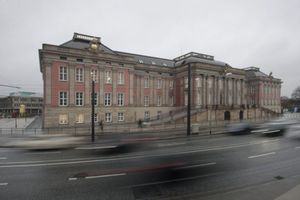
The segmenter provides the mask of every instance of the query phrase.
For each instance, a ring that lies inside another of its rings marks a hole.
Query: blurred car
[[[253,127],[250,123],[246,122],[241,122],[237,123],[233,123],[228,125],[227,128],[227,132],[234,135],[243,134],[250,134],[253,129]]]
[[[253,133],[260,133],[264,135],[283,135],[285,132],[290,126],[291,125],[295,123],[294,121],[288,119],[278,118],[279,119],[274,119],[265,123],[262,124],[255,129],[256,130],[250,131]]]
[[[40,136],[32,137],[28,139],[8,142],[5,146],[7,147],[20,148],[30,150],[43,150],[60,149],[64,149],[73,148],[84,143],[84,142],[83,138],[66,135],[42,135]]]

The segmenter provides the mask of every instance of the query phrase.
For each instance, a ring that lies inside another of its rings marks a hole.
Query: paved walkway
[[[274,200],[299,200],[300,198],[300,184],[298,185],[287,192],[283,194]]]

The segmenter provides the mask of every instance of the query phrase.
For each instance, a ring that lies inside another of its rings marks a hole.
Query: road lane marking
[[[174,179],[163,181],[152,182],[143,184],[131,185],[123,187],[125,188],[129,188],[138,187],[154,185],[169,183],[174,182],[178,182],[183,181],[196,179],[208,177],[224,174],[224,172],[217,172],[215,173],[207,174],[205,175],[195,176],[183,178]]]
[[[276,154],[276,152],[269,152],[271,153],[267,153],[258,155],[249,156],[248,158],[250,159],[260,157],[272,155]]]
[[[274,142],[279,141],[279,139],[275,139],[273,140],[268,140],[257,142],[253,142],[236,145],[229,146],[217,147],[205,149],[202,148],[194,150],[188,150],[188,151],[172,153],[155,155],[142,155],[127,157],[114,157],[102,159],[97,159],[97,157],[84,158],[78,159],[68,159],[54,160],[38,161],[34,161],[12,162],[0,162],[0,168],[9,168],[16,167],[14,168],[23,167],[31,167],[50,166],[61,165],[82,164],[86,163],[105,162],[121,160],[139,159],[143,158],[160,157],[174,155],[180,155],[192,153],[202,152],[213,151],[229,149],[262,144],[270,142]]]
[[[298,146],[294,148],[297,150],[300,149],[300,146]]]
[[[103,175],[93,176],[89,176],[85,177],[85,179],[89,179],[104,178],[108,177],[123,176],[127,174],[125,173],[120,173],[118,174],[111,174]]]
[[[216,165],[216,162],[212,162],[210,163],[206,163],[195,165],[186,166],[177,168],[175,169],[188,169],[192,168],[203,167],[207,166]]]
[[[53,151],[49,152],[27,152],[23,154],[32,155],[37,155],[52,154],[58,154],[62,152],[60,151]]]
[[[0,157],[0,160],[6,160],[8,158],[6,157]]]
[[[170,143],[161,143],[156,145],[159,147],[165,147],[174,146],[183,145],[187,143],[185,142],[172,142]]]
[[[7,186],[9,184],[7,183],[0,183],[0,186]]]
[[[87,150],[102,149],[109,149],[118,147],[116,146],[99,146],[101,147],[97,146],[99,147],[78,147],[74,149],[81,150]]]
[[[81,179],[90,179],[105,178],[110,177],[123,176],[127,174],[125,173],[119,173],[117,174],[110,174],[102,175],[92,176],[88,176],[81,178],[72,177],[67,180],[72,181],[73,181]]]

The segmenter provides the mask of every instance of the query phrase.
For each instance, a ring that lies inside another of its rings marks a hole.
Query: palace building
[[[132,123],[140,120],[162,121],[166,122],[171,121],[183,122],[185,117],[188,94],[188,66],[191,70],[191,95],[192,121],[196,123],[211,120],[217,121],[247,119],[281,111],[280,98],[281,80],[265,74],[255,67],[243,69],[235,68],[224,62],[215,60],[213,56],[199,53],[191,52],[173,59],[168,59],[116,51],[104,45],[99,37],[96,37],[75,33],[72,39],[60,45],[43,44],[42,49],[39,50],[40,70],[43,76],[44,92],[43,127],[67,127],[91,124],[92,84],[93,80],[95,84],[95,114],[93,118],[96,122],[101,120],[105,123]]]

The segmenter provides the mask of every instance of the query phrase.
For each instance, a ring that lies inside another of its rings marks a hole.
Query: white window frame
[[[98,122],[98,114],[96,113],[94,113],[94,119],[93,117],[94,121],[94,122]]]
[[[108,123],[112,122],[112,114],[110,112],[106,112],[108,113],[105,113],[105,122],[109,122]]]
[[[118,81],[117,79],[118,85],[124,85],[124,80],[125,74],[124,76],[124,71],[119,71],[118,74]]]
[[[162,79],[157,79],[157,89],[161,89],[162,87]]]
[[[76,114],[76,123],[79,124],[84,123],[84,114],[80,113],[81,114]]]
[[[75,95],[75,105],[78,106],[83,106],[84,104],[84,93],[82,92],[76,92]]]
[[[157,96],[157,106],[161,106],[161,96]]]
[[[118,120],[119,122],[123,122],[125,120],[124,113],[125,112],[118,112]]]
[[[111,106],[112,98],[111,100],[112,93],[105,93],[104,96],[104,105],[107,106]]]
[[[144,96],[144,106],[149,106],[149,96]]]
[[[68,67],[66,66],[59,66],[59,80],[62,81],[68,81]]]
[[[95,81],[93,82],[98,82],[98,70],[96,69],[91,69],[90,73],[91,75],[91,80]]]
[[[59,106],[68,106],[68,92],[64,91],[60,91],[58,95],[59,95],[58,99],[59,97],[58,102]],[[64,94],[62,97],[61,94]]]
[[[110,70],[108,70],[104,72],[105,78],[104,76],[105,80],[105,84],[112,84],[112,71]]]
[[[77,67],[75,70],[75,78],[76,82],[83,82],[84,80],[84,69],[81,67]]]
[[[149,120],[150,118],[150,111],[145,111],[144,114],[144,120]]]
[[[98,93],[95,92],[94,94],[95,96],[94,95],[95,99],[95,104],[93,105],[97,106],[98,104]],[[90,96],[91,98],[90,106],[91,104],[92,106],[92,92]]]
[[[68,124],[68,114],[60,114],[59,117],[59,124],[63,125]]]
[[[149,77],[144,77],[144,88],[149,88]]]
[[[117,96],[117,105],[120,106],[124,106],[124,98],[125,100],[124,95],[125,97],[124,93],[118,93]]]

